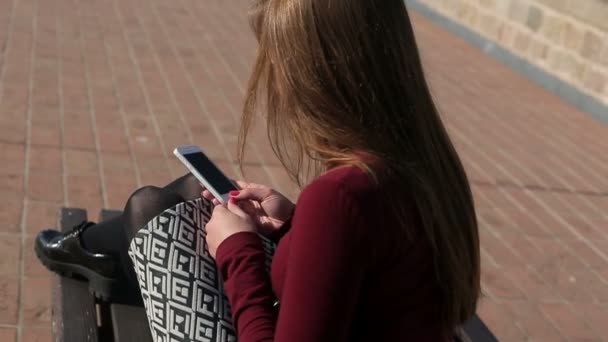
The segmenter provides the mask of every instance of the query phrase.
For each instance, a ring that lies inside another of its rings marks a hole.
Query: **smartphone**
[[[174,149],[174,154],[214,197],[221,203],[226,203],[229,199],[229,191],[238,190],[238,188],[203,152],[198,146],[190,145],[188,146],[180,146]]]

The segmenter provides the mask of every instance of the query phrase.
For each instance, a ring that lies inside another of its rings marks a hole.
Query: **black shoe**
[[[125,279],[119,262],[111,255],[92,253],[86,250],[81,243],[81,235],[83,231],[95,223],[89,222],[83,222],[74,227],[71,231],[63,233],[55,230],[45,230],[36,235],[35,246],[35,252],[39,259],[46,268],[62,276],[77,279],[84,279],[88,280],[90,292],[97,298],[106,301],[119,296],[124,290]]]

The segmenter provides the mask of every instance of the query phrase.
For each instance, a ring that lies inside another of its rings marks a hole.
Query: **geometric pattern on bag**
[[[210,219],[214,205],[209,201],[203,198],[181,203],[164,211],[136,233],[129,246],[129,255],[133,263],[154,342],[184,342],[188,341],[207,342],[232,342],[237,341],[236,335],[232,322],[230,307],[223,288],[223,281],[214,260],[208,253],[205,225]],[[266,254],[266,265],[268,271],[276,247],[274,243],[260,235]]]

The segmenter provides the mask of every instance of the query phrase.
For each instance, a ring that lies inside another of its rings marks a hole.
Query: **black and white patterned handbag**
[[[204,198],[179,204],[165,211],[153,219],[134,236],[129,248],[129,253],[134,265],[154,342],[182,342],[186,341],[207,342],[219,342],[238,341],[232,324],[230,307],[223,289],[223,282],[213,259],[208,253],[205,226],[212,214],[213,204]],[[261,237],[266,251],[268,270],[276,246],[268,238]]]

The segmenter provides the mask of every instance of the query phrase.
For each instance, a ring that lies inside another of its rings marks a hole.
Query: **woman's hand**
[[[237,205],[235,200],[231,199],[226,205],[220,204],[216,205],[209,221],[206,225],[207,234],[206,239],[211,256],[215,259],[217,249],[223,241],[232,235],[242,232],[256,232],[255,224],[249,215]]]
[[[231,197],[237,201],[242,210],[249,214],[261,234],[270,235],[284,224],[290,217],[293,212],[295,205],[283,195],[270,187],[258,184],[239,181],[235,181],[242,190],[229,193]],[[212,200],[215,205],[220,204],[208,190],[204,190],[201,195],[207,199]]]

